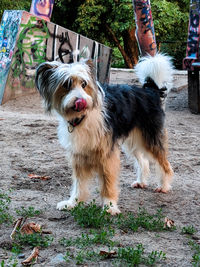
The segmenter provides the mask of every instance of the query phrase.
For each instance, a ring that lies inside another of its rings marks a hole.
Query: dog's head
[[[68,120],[85,115],[87,111],[93,109],[98,103],[98,89],[94,75],[93,63],[89,60],[85,61],[69,64],[60,63],[56,61],[50,62],[45,62],[39,65],[36,72],[36,86],[44,100],[45,100],[46,110],[50,111],[54,109]]]

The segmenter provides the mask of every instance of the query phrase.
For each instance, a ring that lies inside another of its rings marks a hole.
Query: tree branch
[[[106,28],[110,34],[115,43],[120,51],[124,59],[126,64],[129,68],[133,68],[133,65],[129,57],[126,53],[124,49],[120,43],[120,42],[111,28],[106,24],[105,23]]]

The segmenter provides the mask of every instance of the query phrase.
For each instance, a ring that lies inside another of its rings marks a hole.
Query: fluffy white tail
[[[173,85],[173,73],[174,69],[172,64],[171,57],[165,55],[160,53],[158,53],[154,56],[146,56],[141,58],[135,68],[136,75],[138,76],[140,82],[143,84],[146,82],[148,78],[151,78],[155,83],[158,87],[160,89],[164,87],[168,88],[167,89],[167,93],[170,91]]]

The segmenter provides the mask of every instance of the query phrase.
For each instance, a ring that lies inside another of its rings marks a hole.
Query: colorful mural
[[[16,45],[16,49],[13,58],[12,65],[11,63],[12,74],[15,79],[20,79],[19,86],[23,85],[23,87],[28,88],[34,87],[34,81],[35,69],[38,65],[46,60],[46,47],[47,49],[46,41],[50,36],[47,26],[44,20],[37,20],[36,17],[28,16],[24,22],[25,18],[23,18],[23,22],[20,26],[20,31]]]
[[[32,0],[32,4],[31,6],[30,13],[41,18],[45,20],[50,21],[50,20],[52,13],[54,2],[54,0]]]
[[[96,74],[99,81],[103,83],[108,82],[111,56],[111,49],[103,45],[76,33],[68,30],[53,23],[48,22],[30,14],[29,12],[22,11],[20,17],[21,22],[18,28],[16,28],[15,34],[18,38],[12,39],[12,52],[13,56],[11,62],[11,56],[7,70],[8,76],[4,80],[4,84],[0,89],[0,94],[2,95],[0,104],[18,96],[35,92],[34,82],[35,78],[35,71],[38,65],[43,62],[56,60],[65,63],[69,63],[89,56],[93,61],[96,68]],[[10,41],[6,39],[5,33],[4,36],[1,40],[1,45],[3,52]],[[8,15],[5,16],[10,11],[5,11],[3,16],[8,19]],[[79,51],[79,54],[74,52]],[[14,29],[12,33],[14,35]]]
[[[133,0],[133,4],[134,8],[136,25],[136,35],[140,52],[141,55],[144,55],[149,54],[153,56],[156,53],[157,49],[153,21],[150,3],[150,0]]]
[[[199,54],[200,48],[199,49],[200,43],[200,1],[198,0],[191,0],[190,3],[190,14],[188,32],[188,36],[186,53],[186,57],[183,61],[183,68],[185,69],[192,70],[195,68],[191,65],[194,64],[196,62],[200,62],[200,58]]]
[[[6,11],[8,12],[4,12],[0,26],[0,103],[1,103],[3,96],[4,89],[9,71],[13,53],[14,51],[18,30],[21,20],[22,12],[20,11]]]

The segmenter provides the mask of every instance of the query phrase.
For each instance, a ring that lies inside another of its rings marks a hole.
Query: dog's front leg
[[[57,209],[59,210],[68,209],[72,209],[78,202],[85,201],[87,198],[89,193],[88,192],[88,179],[84,177],[76,177],[78,176],[74,174],[73,177],[73,182],[71,191],[70,198],[67,200],[62,201],[57,204]]]
[[[115,215],[120,213],[120,211],[117,205],[118,197],[119,193],[118,184],[118,179],[120,168],[120,162],[118,149],[117,151],[113,152],[111,156],[109,158],[105,159],[100,169],[99,176],[100,176],[101,192],[102,201],[103,207],[107,206],[109,210],[107,210],[110,214]]]

